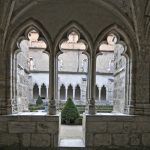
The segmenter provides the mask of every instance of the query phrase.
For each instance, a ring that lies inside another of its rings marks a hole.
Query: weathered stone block
[[[138,123],[137,124],[137,132],[142,132],[140,133],[146,132],[144,133],[149,132],[150,132],[150,123],[148,122],[140,122]]]
[[[123,130],[123,123],[121,122],[112,122],[108,123],[108,132],[111,133],[121,133]]]
[[[7,132],[7,122],[0,122],[0,133],[4,133]]]
[[[18,121],[23,122],[27,122],[31,121],[31,116],[18,116]]]
[[[34,133],[35,131],[35,123],[31,122],[11,122],[8,124],[9,130],[9,132],[12,133]]]
[[[32,134],[31,137],[31,146],[36,147],[49,147],[51,143],[50,144],[51,138],[52,137],[48,134]]]
[[[36,121],[38,122],[39,121],[43,122],[41,121],[45,121],[45,116],[32,116],[31,118],[33,122],[37,122]]]
[[[132,134],[131,136],[130,134],[130,144],[134,146],[136,146],[140,145],[140,135],[136,134]]]
[[[37,132],[40,133],[58,133],[59,127],[59,126],[58,122],[41,122],[37,123]]]
[[[60,113],[52,116],[47,115],[45,116],[45,120],[49,122],[59,122],[60,118]]]
[[[32,134],[23,134],[22,139],[22,145],[25,147],[30,147],[31,135]]]
[[[87,125],[87,129],[85,129],[89,132],[95,133],[97,132],[101,133],[99,132],[103,133],[106,132],[107,128],[107,126],[106,122],[89,122]]]
[[[18,144],[19,143],[19,139],[17,135],[15,134],[0,134],[0,145],[11,145]]]
[[[150,133],[146,133],[142,135],[142,142],[144,146],[150,146]]]
[[[135,133],[137,128],[137,124],[134,122],[125,122],[123,125],[123,129],[125,133]]]
[[[86,146],[92,147],[90,146],[93,146],[94,138],[93,139],[93,134],[91,134],[87,133],[86,136],[86,142],[85,140]]]
[[[111,145],[111,135],[109,134],[96,134],[94,137],[94,146],[106,146]]]
[[[113,141],[113,144],[119,146],[124,146],[128,145],[129,139],[128,134],[114,134],[112,135],[113,139],[112,137]]]

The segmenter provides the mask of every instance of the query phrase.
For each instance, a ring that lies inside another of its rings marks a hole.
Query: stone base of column
[[[50,105],[49,107],[48,114],[51,115],[56,115],[56,106],[54,105]]]
[[[7,115],[12,114],[12,107],[11,102],[9,99],[9,104],[6,104],[6,100],[4,99],[5,100],[0,100],[0,115]]]
[[[135,107],[132,105],[128,105],[130,106],[126,106],[124,112],[125,110],[125,114],[134,115],[135,113]]]
[[[88,107],[88,113],[92,115],[96,114],[96,110],[95,105],[93,105],[89,104]]]

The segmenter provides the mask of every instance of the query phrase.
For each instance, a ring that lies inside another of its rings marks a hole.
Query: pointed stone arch
[[[44,99],[46,99],[47,94],[46,85],[44,82],[41,86],[41,97]]]
[[[76,85],[75,90],[75,100],[81,100],[81,89],[79,85],[80,84]]]
[[[70,22],[61,29],[57,35],[55,39],[54,46],[55,55],[60,51],[59,48],[59,44],[62,39],[66,39],[66,34],[67,36],[68,32],[70,32],[74,30],[78,31],[79,32],[81,37],[85,39],[84,40],[87,42],[88,46],[88,50],[87,48],[88,53],[92,53],[93,47],[93,43],[92,39],[90,35],[86,29],[81,25],[75,21],[72,21]]]
[[[65,100],[66,98],[66,89],[64,84],[63,83],[60,87],[60,100]]]
[[[99,49],[98,51],[99,47],[98,49],[100,43],[104,41],[105,41],[106,38],[108,34],[113,33],[119,35],[121,37],[121,41],[122,40],[126,43],[128,50],[127,48],[127,53],[131,59],[132,62],[135,63],[136,63],[136,61],[138,57],[139,54],[136,40],[136,37],[131,34],[125,32],[120,26],[116,24],[111,24],[113,25],[110,25],[104,29],[103,30],[103,31],[99,33],[95,41],[94,45],[94,49],[96,52],[96,54],[99,53]],[[133,57],[133,53],[137,55],[135,55]]]
[[[68,92],[67,98],[70,97],[73,99],[73,86],[70,84],[68,87],[68,91],[67,94]]]
[[[95,46],[94,50],[95,50],[97,56],[102,53],[99,50],[99,46],[104,40],[105,42],[106,37],[111,33],[115,34],[116,35],[120,36],[120,44],[124,45],[124,44],[126,45],[126,49],[121,55],[125,57],[126,59],[126,74],[125,78],[126,82],[125,84],[126,94],[125,108],[124,113],[133,114],[134,114],[135,100],[136,96],[135,92],[136,92],[134,87],[135,87],[136,82],[135,81],[136,78],[134,73],[136,70],[136,62],[138,58],[138,49],[136,40],[135,36],[132,36],[132,34],[128,34],[119,26],[115,24],[107,27],[99,34],[95,42]],[[133,54],[134,52],[134,56]]]
[[[101,99],[102,101],[106,101],[106,92],[107,94],[106,90],[106,86],[104,84],[101,88]]]
[[[54,76],[56,76],[55,80],[55,92],[59,88],[57,86],[58,81],[57,83],[58,78],[57,80],[58,70],[57,68],[58,64],[57,66],[58,60],[58,56],[63,53],[62,52],[59,48],[59,45],[62,40],[62,39],[66,39],[67,38],[67,34],[70,32],[75,30],[76,31],[80,34],[81,39],[85,40],[87,42],[88,48],[85,52],[83,52],[88,58],[89,60],[88,61],[88,68],[92,66],[90,65],[89,65],[91,62],[92,55],[93,51],[93,41],[90,35],[86,29],[81,25],[77,22],[73,20],[73,21],[70,22],[62,28],[60,29],[56,37],[55,36],[54,47],[54,57],[55,61],[54,65],[55,71],[54,70],[55,74]],[[88,92],[87,93],[89,98],[90,93],[89,88],[88,89]],[[90,83],[90,80],[88,80],[88,86],[89,87]],[[57,96],[57,92],[54,93],[56,93]]]
[[[47,49],[44,51],[48,54],[50,54],[51,53],[52,45],[51,39],[47,31],[45,30],[40,22],[32,18],[30,18],[21,23],[17,26],[13,26],[7,36],[8,38],[7,43],[6,41],[4,49],[7,61],[6,67],[7,69],[6,78],[11,80],[7,82],[6,83],[6,87],[7,91],[6,92],[7,96],[6,103],[9,104],[8,109],[8,114],[14,112],[13,110],[17,110],[16,107],[18,106],[11,106],[12,102],[11,102],[13,99],[13,103],[15,104],[16,98],[16,88],[17,88],[15,84],[16,84],[16,80],[15,75],[16,77],[15,69],[16,65],[15,60],[16,59],[15,54],[17,54],[19,51],[17,47],[17,44],[18,40],[24,39],[28,39],[27,36],[27,31],[34,29],[37,31],[39,31],[39,33],[46,43],[47,45]],[[14,107],[16,108],[14,109],[13,107]]]
[[[39,95],[39,87],[37,83],[36,82],[33,86],[33,99],[37,99]]]
[[[33,29],[39,32],[40,36],[40,38],[41,38],[46,42],[47,46],[46,52],[51,53],[52,47],[52,42],[51,37],[47,31],[45,30],[43,26],[39,21],[32,18],[30,18],[26,20],[17,26],[12,28],[12,29],[8,35],[9,38],[8,39],[9,44],[10,42],[9,46],[10,44],[9,50],[13,51],[17,49],[16,44],[18,40],[21,36],[21,40],[23,38],[28,39],[27,36],[27,32]],[[13,38],[13,39],[11,38],[12,36]]]

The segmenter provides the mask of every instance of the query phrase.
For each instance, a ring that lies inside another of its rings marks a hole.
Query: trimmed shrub
[[[61,120],[63,124],[73,124],[77,118],[78,119],[80,116],[78,110],[76,106],[70,97],[67,99],[67,101],[63,109],[62,108],[61,116]]]
[[[42,105],[43,103],[42,99],[39,95],[36,102],[36,105]]]

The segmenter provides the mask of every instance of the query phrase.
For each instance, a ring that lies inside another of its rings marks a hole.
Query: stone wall
[[[114,96],[113,94],[114,98],[113,100],[114,104],[114,112],[118,112],[123,113],[125,112],[125,105],[128,98],[127,95],[128,95],[127,86],[127,74],[130,72],[127,72],[126,64],[127,62],[126,58],[124,57],[122,53],[124,52],[125,48],[122,44],[116,44],[116,47],[114,51]]]
[[[59,116],[15,116],[11,115],[13,116],[0,116],[0,150],[3,150],[4,148],[12,150],[16,149],[17,150],[31,148],[31,149],[34,148],[36,149],[41,148],[46,149],[56,147],[58,146],[58,142],[59,122]]]
[[[85,139],[85,143],[86,147],[90,147],[101,148],[120,150],[135,150],[133,149],[140,150],[149,150],[150,148],[150,117],[146,116],[134,116],[106,114],[101,114],[99,115],[92,116],[88,115],[84,115],[83,125],[84,129]]]

